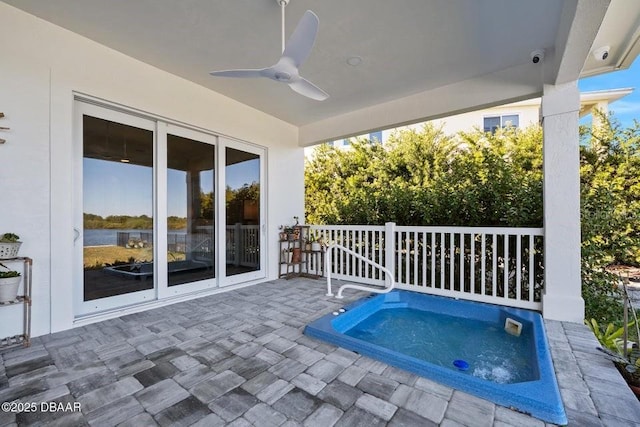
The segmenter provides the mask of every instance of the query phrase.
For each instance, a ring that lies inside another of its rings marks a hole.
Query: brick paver
[[[63,403],[79,402],[83,407],[80,413],[0,413],[0,426],[14,424],[91,425],[252,426],[375,426],[490,425],[545,426],[543,422],[369,358],[307,337],[301,334],[306,324],[364,295],[351,290],[343,301],[326,297],[324,282],[304,279],[270,282],[126,316],[34,339],[32,347],[16,349],[0,354],[0,400],[27,402],[42,400]],[[632,425],[640,419],[640,406],[613,367],[595,348],[597,342],[585,326],[548,321],[546,325],[559,383],[571,425]]]

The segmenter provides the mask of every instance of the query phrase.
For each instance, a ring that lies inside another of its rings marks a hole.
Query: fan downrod
[[[276,0],[276,1],[281,8],[281,19],[282,23],[281,28],[282,50],[282,52],[284,52],[286,44],[285,29],[285,11],[286,7],[289,3],[290,0]]]

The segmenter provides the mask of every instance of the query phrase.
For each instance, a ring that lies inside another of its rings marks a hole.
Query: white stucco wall
[[[482,130],[485,117],[493,116],[519,114],[519,127],[523,128],[539,122],[540,118],[540,98],[536,98],[526,101],[508,104],[498,107],[489,108],[451,116],[445,118],[429,121],[436,126],[442,126],[444,132],[449,135],[453,135],[461,131],[469,132],[475,127]],[[396,129],[383,130],[383,140],[386,140]],[[424,123],[414,124],[406,127],[420,129]]]
[[[504,106],[487,109],[456,115],[442,119],[434,120],[434,124],[443,124],[443,131],[447,134],[454,134],[460,131],[468,131],[475,127],[482,129],[485,117],[519,114],[519,127],[523,128],[539,122],[539,114],[540,106],[538,101],[538,105],[519,103],[509,104]]]
[[[271,279],[277,274],[275,255],[278,224],[291,222],[293,215],[304,216],[303,149],[298,147],[298,130],[294,126],[190,82],[129,57],[0,2],[0,48],[3,58],[0,68],[0,110],[6,114],[0,126],[10,126],[11,130],[0,135],[8,142],[0,147],[0,185],[2,189],[0,208],[0,232],[16,232],[24,243],[20,254],[34,258],[33,291],[33,321],[32,332],[35,336],[72,327],[73,317],[73,193],[73,93],[79,92],[259,145],[267,148],[267,212],[268,248],[273,254],[268,259],[268,275]],[[12,323],[10,310],[0,309],[0,325]],[[8,334],[0,327],[0,337]]]

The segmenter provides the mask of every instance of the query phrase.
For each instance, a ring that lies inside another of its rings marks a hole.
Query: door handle
[[[74,241],[73,239],[74,243],[77,241],[80,236],[80,234],[79,230],[74,227]]]

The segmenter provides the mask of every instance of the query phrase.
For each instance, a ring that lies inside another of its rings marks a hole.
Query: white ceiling
[[[275,0],[6,0],[9,4],[131,56],[235,99],[300,127],[366,108],[460,82],[491,75],[501,70],[516,69],[534,76],[536,87],[541,91],[542,79],[531,73],[530,54],[534,49],[546,49],[548,60],[563,48],[563,32],[571,25],[575,11],[575,0],[322,0],[292,0],[286,9],[288,36],[306,9],[312,9],[320,18],[319,36],[309,58],[301,68],[301,74],[329,93],[331,98],[322,102],[310,100],[295,93],[285,85],[266,79],[235,79],[210,77],[209,71],[233,68],[259,68],[272,65],[281,53],[280,28],[280,9]],[[353,54],[362,57],[363,63],[357,67],[347,66],[346,59]],[[556,57],[556,66],[550,73],[557,73],[561,65]],[[573,5],[573,12],[563,13],[568,4]]]

